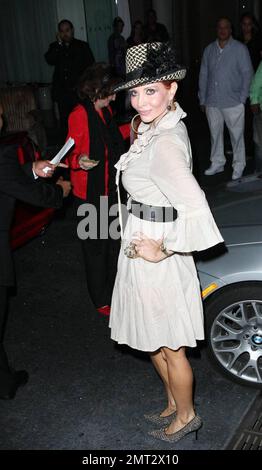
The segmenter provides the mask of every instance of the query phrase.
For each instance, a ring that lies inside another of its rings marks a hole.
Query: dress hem
[[[144,352],[154,352],[161,348],[165,347],[167,348],[175,351],[181,348],[182,347],[188,347],[193,348],[197,347],[197,343],[196,341],[202,341],[206,338],[202,337],[199,337],[195,338],[195,343],[192,346],[192,342],[191,344],[186,343],[188,344],[183,343],[180,345],[175,347],[165,344],[164,346],[163,344],[159,346],[152,349],[150,348],[151,349],[138,348],[137,346],[129,344],[128,342],[124,340],[120,340],[116,339],[111,336],[111,339],[121,345],[126,345],[132,348],[133,349]]]

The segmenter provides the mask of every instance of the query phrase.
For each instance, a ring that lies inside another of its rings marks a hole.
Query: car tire
[[[262,287],[262,282],[246,282],[230,285],[214,294],[205,304],[206,336],[208,344],[208,357],[212,364],[225,376],[235,382],[254,388],[262,388]]]

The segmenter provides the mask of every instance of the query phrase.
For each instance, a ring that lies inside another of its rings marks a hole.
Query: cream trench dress
[[[122,155],[117,165],[117,181],[122,170],[122,183],[132,199],[148,205],[174,207],[179,215],[174,222],[153,222],[142,220],[132,214],[128,215],[118,262],[118,270],[113,293],[109,326],[111,330],[111,338],[121,344],[126,344],[138,350],[151,352],[165,346],[174,350],[182,346],[196,347],[196,340],[204,340],[203,313],[200,287],[192,252],[206,249],[223,241],[212,215],[204,194],[191,172],[192,161],[190,144],[186,128],[181,119],[186,115],[177,103],[176,110],[168,112],[153,129],[147,124],[141,123],[139,127],[139,135],[126,154]],[[124,253],[124,249],[136,235],[137,231],[156,240],[164,237],[164,243],[167,248],[174,251],[174,255],[157,263],[148,262],[140,258],[130,259]]]

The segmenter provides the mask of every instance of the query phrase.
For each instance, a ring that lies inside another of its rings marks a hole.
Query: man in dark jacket
[[[58,25],[57,41],[50,44],[48,50],[45,55],[45,59],[49,65],[55,66],[53,77],[52,94],[53,99],[58,105],[59,110],[61,127],[65,138],[67,133],[67,121],[69,114],[77,102],[76,85],[79,78],[85,69],[94,62],[94,57],[88,43],[74,38],[74,28],[72,23],[68,20],[61,20]]]
[[[50,162],[42,160],[20,166],[17,154],[17,148],[13,146],[0,145],[0,398],[5,399],[10,399],[14,397],[19,386],[24,385],[28,379],[28,375],[26,371],[16,371],[10,368],[3,343],[4,337],[4,328],[6,319],[7,299],[7,293],[8,287],[14,285],[14,272],[11,249],[9,239],[9,232],[14,210],[15,202],[16,199],[38,206],[59,208],[62,204],[63,197],[66,197],[70,191],[70,182],[59,179],[56,185],[46,184],[40,177],[44,178],[49,177],[53,174],[55,167]],[[2,108],[0,103],[0,131],[3,123],[2,118]],[[47,174],[43,170],[47,166],[51,169]]]

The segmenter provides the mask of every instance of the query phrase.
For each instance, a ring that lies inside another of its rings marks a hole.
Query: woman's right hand
[[[99,162],[100,161],[95,161],[90,159],[88,155],[84,154],[81,154],[78,161],[80,168],[86,171],[90,170],[96,166]]]

